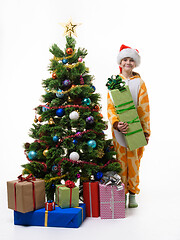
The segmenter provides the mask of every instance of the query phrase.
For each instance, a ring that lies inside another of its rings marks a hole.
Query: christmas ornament
[[[65,64],[69,61],[67,59],[63,59],[62,62],[64,64]]]
[[[79,155],[77,152],[72,152],[69,156],[70,159],[76,161],[78,161],[80,156]]]
[[[95,104],[94,109],[97,113],[100,109],[101,108],[97,105],[96,106]]]
[[[82,100],[82,104],[85,105],[89,106],[91,103],[91,99],[89,98],[85,98]]]
[[[76,145],[78,142],[75,138],[73,141],[73,145],[74,143]]]
[[[80,79],[80,84],[84,85],[84,80],[81,74]]]
[[[95,180],[99,181],[103,176],[103,173],[99,171],[100,172],[98,172],[94,175],[95,179]]]
[[[42,117],[40,115],[38,118],[39,123],[40,122],[42,122]]]
[[[73,102],[73,100],[69,95],[68,98],[68,102]]]
[[[94,140],[90,140],[87,142],[88,146],[89,146],[93,148],[97,147],[96,146],[96,141]]]
[[[25,149],[29,149],[30,145],[30,143],[25,143],[24,145]]]
[[[58,117],[62,117],[65,113],[65,110],[62,108],[60,108],[56,110],[56,114]]]
[[[59,138],[58,136],[54,136],[53,139],[54,142],[58,142]]]
[[[53,165],[52,168],[52,170],[53,172],[58,171],[58,166],[57,165]]]
[[[67,48],[66,51],[67,54],[70,55],[73,53],[73,49],[71,48]]]
[[[28,154],[28,158],[31,160],[35,159],[37,155],[37,152],[33,151],[30,151]]]
[[[83,60],[80,56],[78,59],[78,62],[82,62]]]
[[[48,149],[46,149],[43,151],[43,155],[46,157],[48,153]]]
[[[99,148],[101,149],[98,149],[98,153],[97,156],[98,158],[102,158],[104,156],[104,152],[103,148]]]
[[[38,121],[37,117],[35,117],[34,122],[37,123]]]
[[[77,176],[78,180],[79,179],[81,175],[78,173]]]
[[[95,92],[96,89],[95,86],[91,86],[93,92]]]
[[[45,108],[49,106],[48,105],[44,106],[46,107],[42,107],[42,111],[44,112],[48,111],[48,108]]]
[[[60,89],[58,90],[57,91],[56,96],[59,98],[63,98],[64,96],[65,95],[61,92],[64,92]]]
[[[59,24],[65,28],[64,35],[64,36],[67,35],[71,37],[71,34],[74,34],[77,38],[76,31],[76,27],[82,24],[78,23],[73,23],[71,18],[68,23],[61,23]]]
[[[54,125],[55,123],[53,119],[54,118],[50,118],[48,124],[50,125]]]
[[[86,122],[90,124],[93,124],[94,122],[94,117],[92,116],[90,116],[86,118]]]
[[[55,79],[57,78],[57,76],[55,72],[52,74],[52,78]]]
[[[71,81],[67,79],[63,81],[63,86],[68,87],[66,86],[70,86],[71,82]]]
[[[79,113],[76,111],[74,111],[69,114],[69,118],[72,120],[78,120],[79,118]]]
[[[48,149],[46,149],[43,151],[43,155],[46,157],[48,153]]]

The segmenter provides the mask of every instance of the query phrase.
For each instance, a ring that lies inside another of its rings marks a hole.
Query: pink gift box
[[[118,190],[118,188],[117,187],[113,185],[109,185],[107,186],[104,184],[99,184],[100,198],[100,215],[101,219],[112,219],[125,218],[125,195],[124,184],[122,184],[123,188],[124,189]]]

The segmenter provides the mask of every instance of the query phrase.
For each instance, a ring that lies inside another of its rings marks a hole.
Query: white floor
[[[141,164],[141,169],[140,173],[141,185],[140,183],[141,193],[136,197],[140,207],[136,209],[126,209],[126,219],[110,220],[102,220],[99,218],[87,218],[81,226],[80,228],[76,229],[33,227],[13,226],[13,211],[7,209],[6,184],[6,180],[2,180],[0,198],[0,239],[3,240],[7,239],[10,240],[24,239],[28,240],[37,239],[40,237],[45,240],[52,238],[67,240],[71,239],[75,240],[84,239],[104,239],[149,240],[180,240],[180,194],[179,189],[175,186],[178,186],[179,178],[178,174],[180,165],[172,164],[173,158],[176,164],[177,160],[176,156],[169,156],[168,153],[163,156],[157,153],[153,155],[152,150],[155,151],[155,142],[153,147],[152,143],[145,152]]]

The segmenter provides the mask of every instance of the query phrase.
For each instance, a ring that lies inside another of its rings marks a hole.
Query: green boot
[[[130,208],[134,208],[138,207],[138,205],[135,198],[135,194],[130,194],[129,192],[129,202],[128,207]]]

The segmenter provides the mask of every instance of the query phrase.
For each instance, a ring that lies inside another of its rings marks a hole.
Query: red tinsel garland
[[[103,133],[99,133],[93,130],[94,129],[88,129],[90,130],[86,130],[82,132],[76,133],[76,134],[61,138],[57,145],[55,146],[58,147],[59,146],[61,142],[63,142],[64,139],[77,137],[81,136],[86,133],[90,132],[94,132],[95,134],[100,135],[105,134]]]
[[[99,166],[99,168],[102,169],[111,163],[111,162],[115,162],[117,160],[109,160],[104,166],[100,166],[98,164],[90,162],[82,161],[83,160],[78,160],[78,161],[67,158],[62,158],[60,162],[58,164],[58,171],[57,175],[60,176],[61,174],[61,164],[63,161],[67,161],[75,164],[86,164],[90,165]]]

